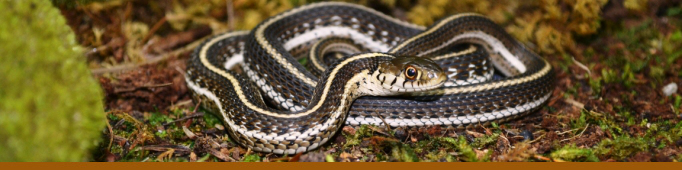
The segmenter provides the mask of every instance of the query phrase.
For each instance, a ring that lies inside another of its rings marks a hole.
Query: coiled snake
[[[548,62],[523,46],[492,21],[483,16],[475,14],[459,14],[442,19],[430,27],[426,28],[403,22],[363,6],[336,2],[324,2],[298,7],[267,19],[251,31],[239,31],[222,34],[209,39],[197,48],[188,61],[185,81],[193,91],[195,98],[210,110],[221,115],[230,135],[236,138],[239,143],[256,151],[280,154],[294,154],[315,149],[330,139],[344,123],[352,125],[369,124],[381,126],[442,126],[449,130],[504,121],[518,117],[538,109],[550,97],[554,78],[551,66]],[[236,64],[240,65],[245,75],[229,70]],[[299,63],[296,58],[310,56],[307,65]]]

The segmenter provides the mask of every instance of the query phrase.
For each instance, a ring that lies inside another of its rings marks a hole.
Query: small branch
[[[145,61],[145,62],[134,64],[124,64],[115,66],[108,68],[100,68],[91,70],[91,73],[95,75],[99,75],[107,73],[120,72],[125,71],[132,70],[144,65],[152,64],[160,62],[168,59],[172,57],[177,56],[184,53],[189,52],[193,50],[203,42],[209,36],[202,38],[195,41],[181,48],[165,54],[161,55],[161,57],[156,57]]]
[[[391,132],[391,128],[389,124],[387,123],[383,117],[384,116],[382,116],[378,114],[376,114],[379,119],[382,120],[382,121],[384,124],[386,128],[387,132]]]
[[[580,135],[573,136],[573,137],[561,140],[560,142],[562,142],[574,139],[575,138],[582,136],[582,135],[590,125],[589,122],[585,127],[581,132],[581,133],[578,134]]]
[[[164,123],[163,126],[167,126],[171,124],[183,121],[190,119],[196,118],[204,116],[204,113],[202,112],[196,112],[196,113],[189,115],[186,116],[181,118],[168,123]]]
[[[216,157],[217,158],[227,162],[236,162],[238,161],[231,157],[226,155],[220,151],[212,148],[209,149],[209,154],[210,154]]]
[[[181,106],[190,105],[192,102],[191,98],[190,100],[184,100],[174,104],[168,107],[171,108],[177,108]]]
[[[557,132],[557,135],[561,135],[575,131],[580,129],[578,128],[574,129],[573,129],[566,131],[562,132],[554,131]]]
[[[159,20],[150,30],[144,37],[142,41],[140,42],[145,43],[151,38],[151,37],[167,20],[165,16]]]
[[[545,137],[546,133],[544,134],[543,134],[537,138],[529,142],[529,143],[533,143],[537,141],[538,141],[544,137]]]
[[[181,145],[150,145],[146,146],[141,146],[140,149],[144,150],[160,152],[165,152],[169,150],[169,149],[173,149],[174,153],[178,154],[183,155],[189,154],[191,151],[191,149]]]
[[[148,88],[163,87],[172,85],[172,83],[163,83],[165,84],[160,84],[146,85],[138,87],[129,88],[123,89],[116,89],[115,88],[114,93],[129,92],[134,91],[141,88]]]
[[[592,75],[591,70],[586,66],[575,59],[575,57],[572,57],[573,62],[579,67],[586,71],[590,77]]]
[[[243,157],[239,160],[243,162],[247,155],[248,157],[249,153],[250,155],[252,151],[251,148],[248,148],[246,154],[245,152],[244,156],[241,156]]]
[[[113,129],[109,122],[109,119],[107,118],[106,124],[107,126],[107,130],[108,128],[110,138],[109,143],[107,147],[107,148],[110,152],[111,148],[111,147],[113,143],[114,138]]]
[[[193,108],[193,113],[196,113],[202,101],[202,100],[203,99],[199,98],[196,104],[194,110]]]
[[[227,10],[228,28],[230,30],[234,30],[235,28],[235,21],[234,12],[233,1],[231,0],[226,0],[226,6]]]
[[[566,99],[565,98],[565,102],[566,102],[570,104],[579,108],[580,109],[584,109],[584,105],[586,105],[582,103],[574,100],[570,98]]]

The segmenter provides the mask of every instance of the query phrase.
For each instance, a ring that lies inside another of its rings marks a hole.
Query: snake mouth
[[[438,88],[443,86],[448,79],[446,74],[443,72],[430,72],[426,74],[429,79],[426,83],[422,83],[422,85],[415,88],[416,89],[415,92],[420,91],[425,91]]]

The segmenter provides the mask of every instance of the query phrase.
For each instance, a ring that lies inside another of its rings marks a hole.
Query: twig
[[[142,41],[140,42],[145,43],[146,43],[153,34],[167,21],[166,17],[164,16],[156,23],[155,24],[150,30],[144,37]]]
[[[246,156],[247,156],[252,152],[251,148],[248,148],[246,154],[245,152],[244,156],[239,160],[243,162]]]
[[[573,62],[579,67],[586,71],[587,71],[588,75],[591,76],[592,74],[591,75],[591,70],[586,66],[575,59],[575,57],[572,57]]]
[[[84,55],[89,58],[91,58],[95,56],[97,54],[102,54],[113,50],[114,49],[125,45],[126,42],[123,41],[123,38],[113,38],[113,39],[106,43],[106,44],[98,46],[99,47],[93,47],[86,51]]]
[[[376,114],[379,119],[382,120],[382,121],[384,124],[387,130],[387,132],[390,132],[391,130],[390,126],[381,115],[377,114]]]
[[[165,152],[169,150],[167,149],[173,149],[173,153],[176,153],[180,155],[185,155],[190,153],[192,151],[188,147],[180,145],[148,145],[146,146],[141,146],[140,149],[144,150],[160,152]]]
[[[109,122],[109,121],[108,117],[106,123],[109,133],[110,137],[109,143],[107,147],[107,148],[110,152],[111,148],[111,147],[113,143],[114,138],[113,129]]]
[[[568,99],[565,99],[565,103],[566,102],[581,109],[584,109],[584,105],[586,105],[582,103],[577,101],[570,98],[566,98]]]
[[[171,148],[167,148],[167,151],[166,151],[162,153],[157,156],[157,161],[163,161],[163,158],[171,159],[175,150]]]
[[[126,5],[126,6],[122,20],[123,22],[128,21],[131,15],[133,6],[132,2],[128,2]]]
[[[227,161],[236,162],[238,161],[236,160],[235,159],[231,157],[226,155],[220,151],[212,148],[210,148],[209,151],[210,154],[216,156],[217,158],[227,162]]]
[[[582,135],[590,125],[589,122],[586,126],[581,132],[578,136],[578,137],[582,136]]]
[[[135,64],[124,64],[115,66],[108,68],[103,68],[95,69],[91,70],[91,73],[95,75],[99,75],[107,73],[118,72],[126,71],[135,69],[141,66],[151,64],[157,63],[168,59],[174,56],[177,56],[183,53],[185,53],[193,50],[199,45],[207,38],[210,36],[205,37],[197,40],[181,48],[168,53],[163,54],[161,57],[157,57],[149,59],[144,62]]]
[[[529,143],[533,143],[540,140],[541,139],[546,135],[546,134],[547,133],[543,134],[537,138],[529,142]]]
[[[226,0],[227,15],[228,23],[228,29],[230,30],[234,30],[235,28],[235,21],[234,12],[233,1],[231,0]]]
[[[567,131],[561,132],[556,131],[557,133],[557,135],[561,135],[574,131],[578,130],[580,128],[575,128],[577,129],[572,129]]]
[[[114,93],[129,92],[134,91],[141,88],[151,88],[160,87],[169,86],[173,84],[171,83],[165,83],[163,84],[159,84],[145,85],[138,87],[129,88],[123,89],[116,89],[115,88]]]
[[[382,135],[389,137],[395,137],[389,133],[391,131],[387,132],[383,132],[382,130],[384,129],[377,128],[373,126],[368,126],[369,130],[370,129],[374,132],[376,132]]]
[[[185,74],[185,71],[184,71],[180,68],[176,66],[176,67],[173,68],[180,73],[180,75],[181,73],[184,78]]]
[[[200,99],[199,97],[198,100],[196,104],[194,110],[193,108],[193,113],[196,113],[202,101],[201,97]]]
[[[510,149],[512,147],[509,140],[504,134],[500,134],[500,136],[498,137],[500,137],[507,141],[507,144]]]
[[[678,113],[677,112],[674,106],[672,105],[674,104],[669,104],[672,112],[674,113]]]
[[[171,108],[176,108],[180,106],[188,105],[192,103],[192,100],[191,99],[187,100],[181,101],[170,106],[168,107]]]
[[[196,118],[204,116],[204,113],[202,112],[195,112],[194,114],[188,115],[179,119],[172,121],[173,122],[164,123],[163,126],[167,126],[171,124],[183,121],[190,119]]]
[[[480,123],[482,122],[478,122],[479,127],[483,128],[485,130],[486,134],[487,135],[491,135],[492,133],[492,131],[485,126]]]
[[[562,142],[574,139],[575,138],[582,136],[582,135],[590,125],[589,122],[583,129],[579,135],[573,136],[573,137],[561,140],[560,142]]]
[[[183,131],[188,138],[192,139],[196,139],[196,137],[197,135],[187,128],[188,127],[183,125],[182,128]]]
[[[89,11],[88,10],[88,9],[83,7],[80,3],[77,3],[78,8],[79,8],[87,15],[93,20],[91,21],[97,22],[97,24],[107,24],[105,23],[98,18],[100,17],[95,17],[94,14],[93,14]]]

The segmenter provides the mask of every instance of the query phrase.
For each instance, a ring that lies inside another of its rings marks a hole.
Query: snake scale
[[[447,129],[458,129],[504,121],[522,116],[536,110],[549,99],[554,79],[551,64],[522,45],[491,20],[481,15],[468,13],[446,17],[427,28],[404,22],[363,6],[337,2],[324,2],[297,7],[267,19],[250,31],[235,31],[218,35],[207,40],[195,50],[188,62],[185,79],[196,101],[201,101],[203,107],[221,116],[229,132],[239,143],[256,151],[280,154],[294,154],[316,149],[329,140],[344,124],[355,125],[368,124],[397,127],[441,126]],[[237,65],[241,66],[243,73],[238,73],[229,69]],[[309,57],[307,64],[298,63],[300,57]]]

